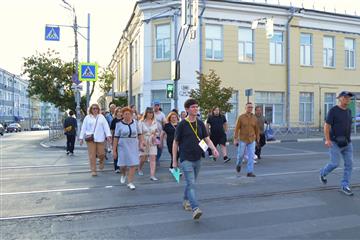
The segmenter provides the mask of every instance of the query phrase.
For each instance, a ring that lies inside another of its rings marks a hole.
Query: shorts
[[[214,146],[221,145],[225,146],[226,144],[227,137],[226,134],[221,134],[223,135],[211,135],[210,138],[214,145]]]

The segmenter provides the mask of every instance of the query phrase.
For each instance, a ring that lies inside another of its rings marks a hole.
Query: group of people
[[[170,166],[170,171],[180,165],[185,182],[185,188],[183,200],[184,209],[192,212],[193,219],[198,220],[202,214],[195,193],[195,183],[200,171],[200,160],[207,151],[215,161],[219,156],[217,145],[221,146],[224,164],[231,160],[227,153],[226,144],[227,120],[218,107],[213,108],[205,124],[199,117],[199,105],[195,99],[189,99],[184,103],[185,112],[179,115],[175,109],[169,113],[167,117],[161,111],[159,102],[154,102],[153,107],[148,107],[140,117],[133,106],[120,108],[110,104],[110,114],[103,116],[100,112],[99,104],[92,104],[83,122],[79,137],[80,144],[86,141],[88,148],[88,153],[92,177],[97,175],[96,158],[99,158],[99,170],[104,169],[105,149],[105,140],[112,145],[115,172],[120,172],[120,182],[127,185],[129,189],[135,190],[134,177],[137,171],[138,175],[143,176],[143,167],[147,160],[150,164],[150,180],[157,181],[156,170],[165,140],[171,157]],[[349,185],[352,167],[352,148],[350,136],[351,120],[347,107],[350,99],[353,95],[349,92],[343,92],[338,95],[339,104],[331,109],[325,122],[325,144],[330,148],[331,162],[320,171],[320,179],[323,184],[327,183],[326,176],[339,165],[340,155],[344,158],[345,166],[341,189],[346,195],[353,195]],[[244,113],[239,116],[236,122],[233,142],[237,149],[236,163],[235,167],[236,172],[240,173],[243,159],[247,155],[246,177],[257,177],[254,173],[254,158],[261,159],[261,149],[265,144],[264,126],[266,122],[258,105],[253,114],[253,104],[248,102]],[[73,153],[73,146],[67,149],[70,154]],[[64,123],[64,128],[68,127]]]

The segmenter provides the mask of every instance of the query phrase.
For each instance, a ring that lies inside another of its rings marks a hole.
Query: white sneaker
[[[123,184],[126,182],[126,175],[121,175],[120,178],[120,183]]]
[[[135,185],[133,183],[129,183],[128,185],[127,183],[127,187],[131,190],[135,190]]]
[[[254,162],[254,164],[257,164],[258,163],[255,159]]]
[[[138,171],[138,175],[141,176],[145,175],[144,174],[143,171]]]
[[[117,169],[116,168],[115,173],[120,173],[120,171],[121,170]]]
[[[158,181],[158,180],[155,176],[151,176],[153,177],[150,177],[150,180],[154,181]]]
[[[258,159],[258,156],[256,155],[254,155],[254,160]]]
[[[172,173],[173,173],[174,169],[175,168],[169,168],[169,172]]]

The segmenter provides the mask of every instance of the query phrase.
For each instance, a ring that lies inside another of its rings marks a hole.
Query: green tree
[[[205,119],[211,111],[214,106],[218,107],[224,112],[230,112],[232,105],[228,102],[232,95],[233,88],[229,87],[221,87],[221,81],[220,77],[216,74],[214,70],[210,69],[209,74],[202,74],[197,71],[198,77],[197,76],[199,88],[197,89],[192,89],[189,96],[197,100],[201,109],[202,118]]]
[[[29,96],[36,96],[42,101],[52,103],[57,107],[63,111],[68,109],[75,110],[76,106],[74,94],[71,88],[72,84],[72,75],[74,71],[73,63],[66,63],[59,58],[59,53],[49,49],[46,53],[39,53],[30,57],[24,58],[24,66],[23,75],[26,75],[29,79],[29,83],[28,90]]]

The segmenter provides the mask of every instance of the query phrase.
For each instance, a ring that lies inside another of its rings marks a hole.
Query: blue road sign
[[[48,26],[46,26],[45,29],[45,40],[50,41],[60,41],[60,27]]]
[[[80,63],[79,66],[79,80],[84,81],[97,81],[98,77],[98,65],[95,63]]]

